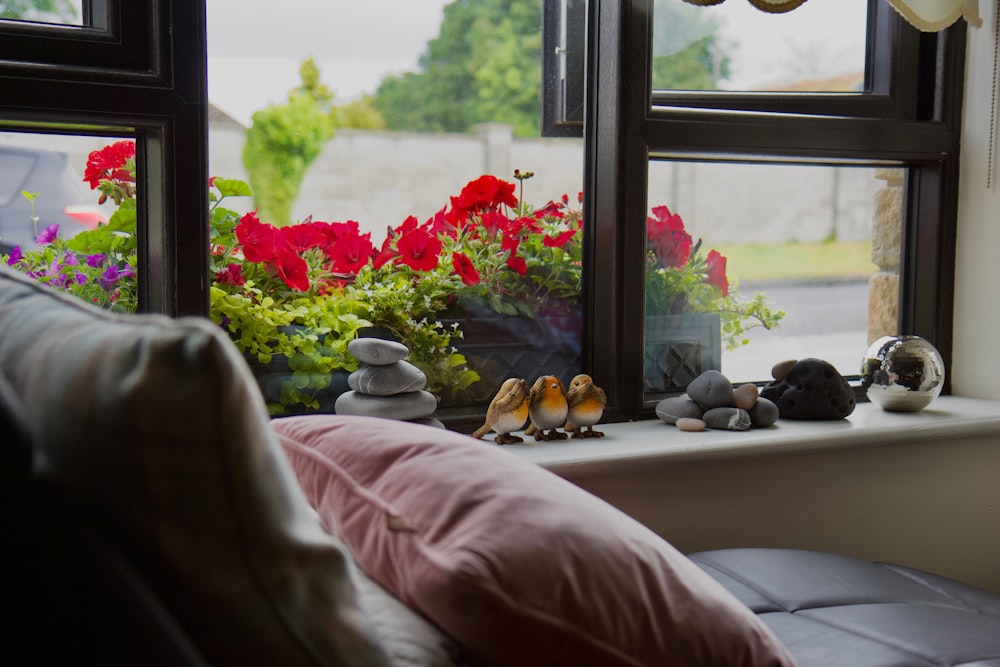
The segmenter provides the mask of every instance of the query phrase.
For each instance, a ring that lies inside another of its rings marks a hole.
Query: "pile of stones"
[[[400,342],[366,337],[349,341],[348,352],[359,361],[359,369],[348,376],[349,390],[336,399],[335,408],[336,414],[375,417],[427,424],[443,428],[443,423],[430,416],[437,410],[437,398],[425,390],[426,376],[421,370],[406,360],[409,355],[409,349]]]
[[[655,406],[656,414],[665,422],[685,431],[701,431],[707,428],[740,431],[755,427],[767,427],[775,423],[779,417],[779,410],[774,402],[759,395],[759,389],[754,384],[744,384],[734,388],[730,380],[717,370],[708,370],[693,379],[686,388],[686,393],[680,396],[663,399]]]

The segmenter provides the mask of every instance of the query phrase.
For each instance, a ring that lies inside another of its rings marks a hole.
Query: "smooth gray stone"
[[[753,408],[749,411],[752,427],[766,427],[770,426],[776,422],[780,416],[778,406],[772,401],[763,397],[758,397],[757,402]]]
[[[367,337],[353,339],[348,344],[348,352],[360,362],[376,365],[387,365],[405,359],[409,353],[408,347],[399,342]]]
[[[360,393],[356,391],[348,391],[338,397],[335,406],[336,413],[342,415],[366,416],[386,418],[404,421],[417,419],[431,415],[437,409],[437,400],[433,394],[425,391],[408,392],[391,396],[373,396]]]
[[[712,429],[741,431],[749,429],[751,425],[751,421],[749,413],[741,408],[729,407],[717,407],[706,411],[702,418],[707,426]]]
[[[716,370],[707,370],[692,380],[687,387],[687,395],[706,409],[731,406],[733,398],[733,387],[731,381],[720,372]]]
[[[360,364],[358,370],[348,375],[348,383],[350,388],[364,394],[380,396],[389,396],[395,394],[422,390],[426,384],[426,376],[419,368],[406,361],[398,361],[387,365],[376,365],[365,363]]]
[[[700,405],[686,396],[671,397],[661,400],[657,405],[655,409],[657,416],[668,424],[676,425],[677,420],[683,418],[688,418],[701,419],[704,410]]]

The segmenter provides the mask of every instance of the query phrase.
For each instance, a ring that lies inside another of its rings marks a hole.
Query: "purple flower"
[[[105,255],[101,253],[86,256],[86,262],[88,266],[95,268],[99,267],[104,264],[105,260]]]
[[[119,269],[116,265],[111,265],[106,268],[102,275],[98,279],[99,284],[106,290],[110,290],[119,279],[134,276],[134,271],[130,268]]]
[[[54,241],[58,237],[59,224],[54,224],[44,229],[36,238],[36,243],[40,245],[45,245]]]
[[[10,253],[7,262],[8,266],[13,266],[19,262],[24,256],[20,246],[15,246]]]

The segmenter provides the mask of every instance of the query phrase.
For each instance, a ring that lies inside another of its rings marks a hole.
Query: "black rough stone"
[[[853,390],[848,383],[830,363],[819,359],[810,358],[801,360],[795,363],[783,379],[771,382],[761,390],[760,395],[774,402],[782,419],[813,420],[834,420],[846,418],[853,412],[856,404]]]

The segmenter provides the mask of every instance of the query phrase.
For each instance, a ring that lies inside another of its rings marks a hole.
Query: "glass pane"
[[[699,7],[677,0],[656,0],[654,7],[652,85],[653,90],[824,92],[860,91],[864,86],[866,25],[868,0],[839,0],[835,2],[808,2],[785,14],[766,13],[741,0],[733,0],[709,7]]]
[[[37,279],[103,307],[124,312],[134,312],[137,304],[135,238],[136,207],[134,141],[117,138],[0,132],[0,261]]]
[[[90,0],[2,0],[0,4],[0,19],[8,19],[32,22],[79,26],[83,25],[84,5]]]
[[[217,229],[212,317],[225,326],[255,368],[273,412],[332,411],[358,361],[344,351],[355,336],[386,336],[402,342],[427,379],[424,389],[439,399],[437,416],[481,415],[504,381],[515,376],[532,383],[541,374],[556,374],[566,385],[579,370],[581,319],[578,304],[581,265],[579,224],[583,153],[581,139],[540,139],[541,3],[524,2],[502,9],[492,3],[451,3],[444,0],[398,0],[389,3],[313,2],[307,23],[296,13],[247,8],[242,3],[208,0],[208,23],[211,174],[248,182],[254,196],[225,196],[212,220]],[[266,233],[324,224],[323,252],[301,252],[307,279],[292,287],[268,258],[252,262],[243,243],[230,231],[253,209]],[[306,295],[320,299],[320,313],[351,315],[317,343],[307,338],[319,323],[289,311]],[[291,325],[257,329],[252,341],[245,334],[259,319],[277,314]],[[261,311],[254,289],[275,297],[267,314]],[[246,86],[244,73],[252,71],[254,86]],[[293,153],[300,159],[292,165],[284,157]],[[264,135],[279,149],[269,152]],[[318,284],[320,271],[334,272]]]
[[[868,344],[880,336],[896,333],[903,171],[892,168],[680,162],[650,162],[647,280],[646,392],[683,391],[689,381],[708,368],[719,370],[733,382],[769,381],[773,365],[789,359],[817,358],[831,363],[844,377],[857,376]]]

